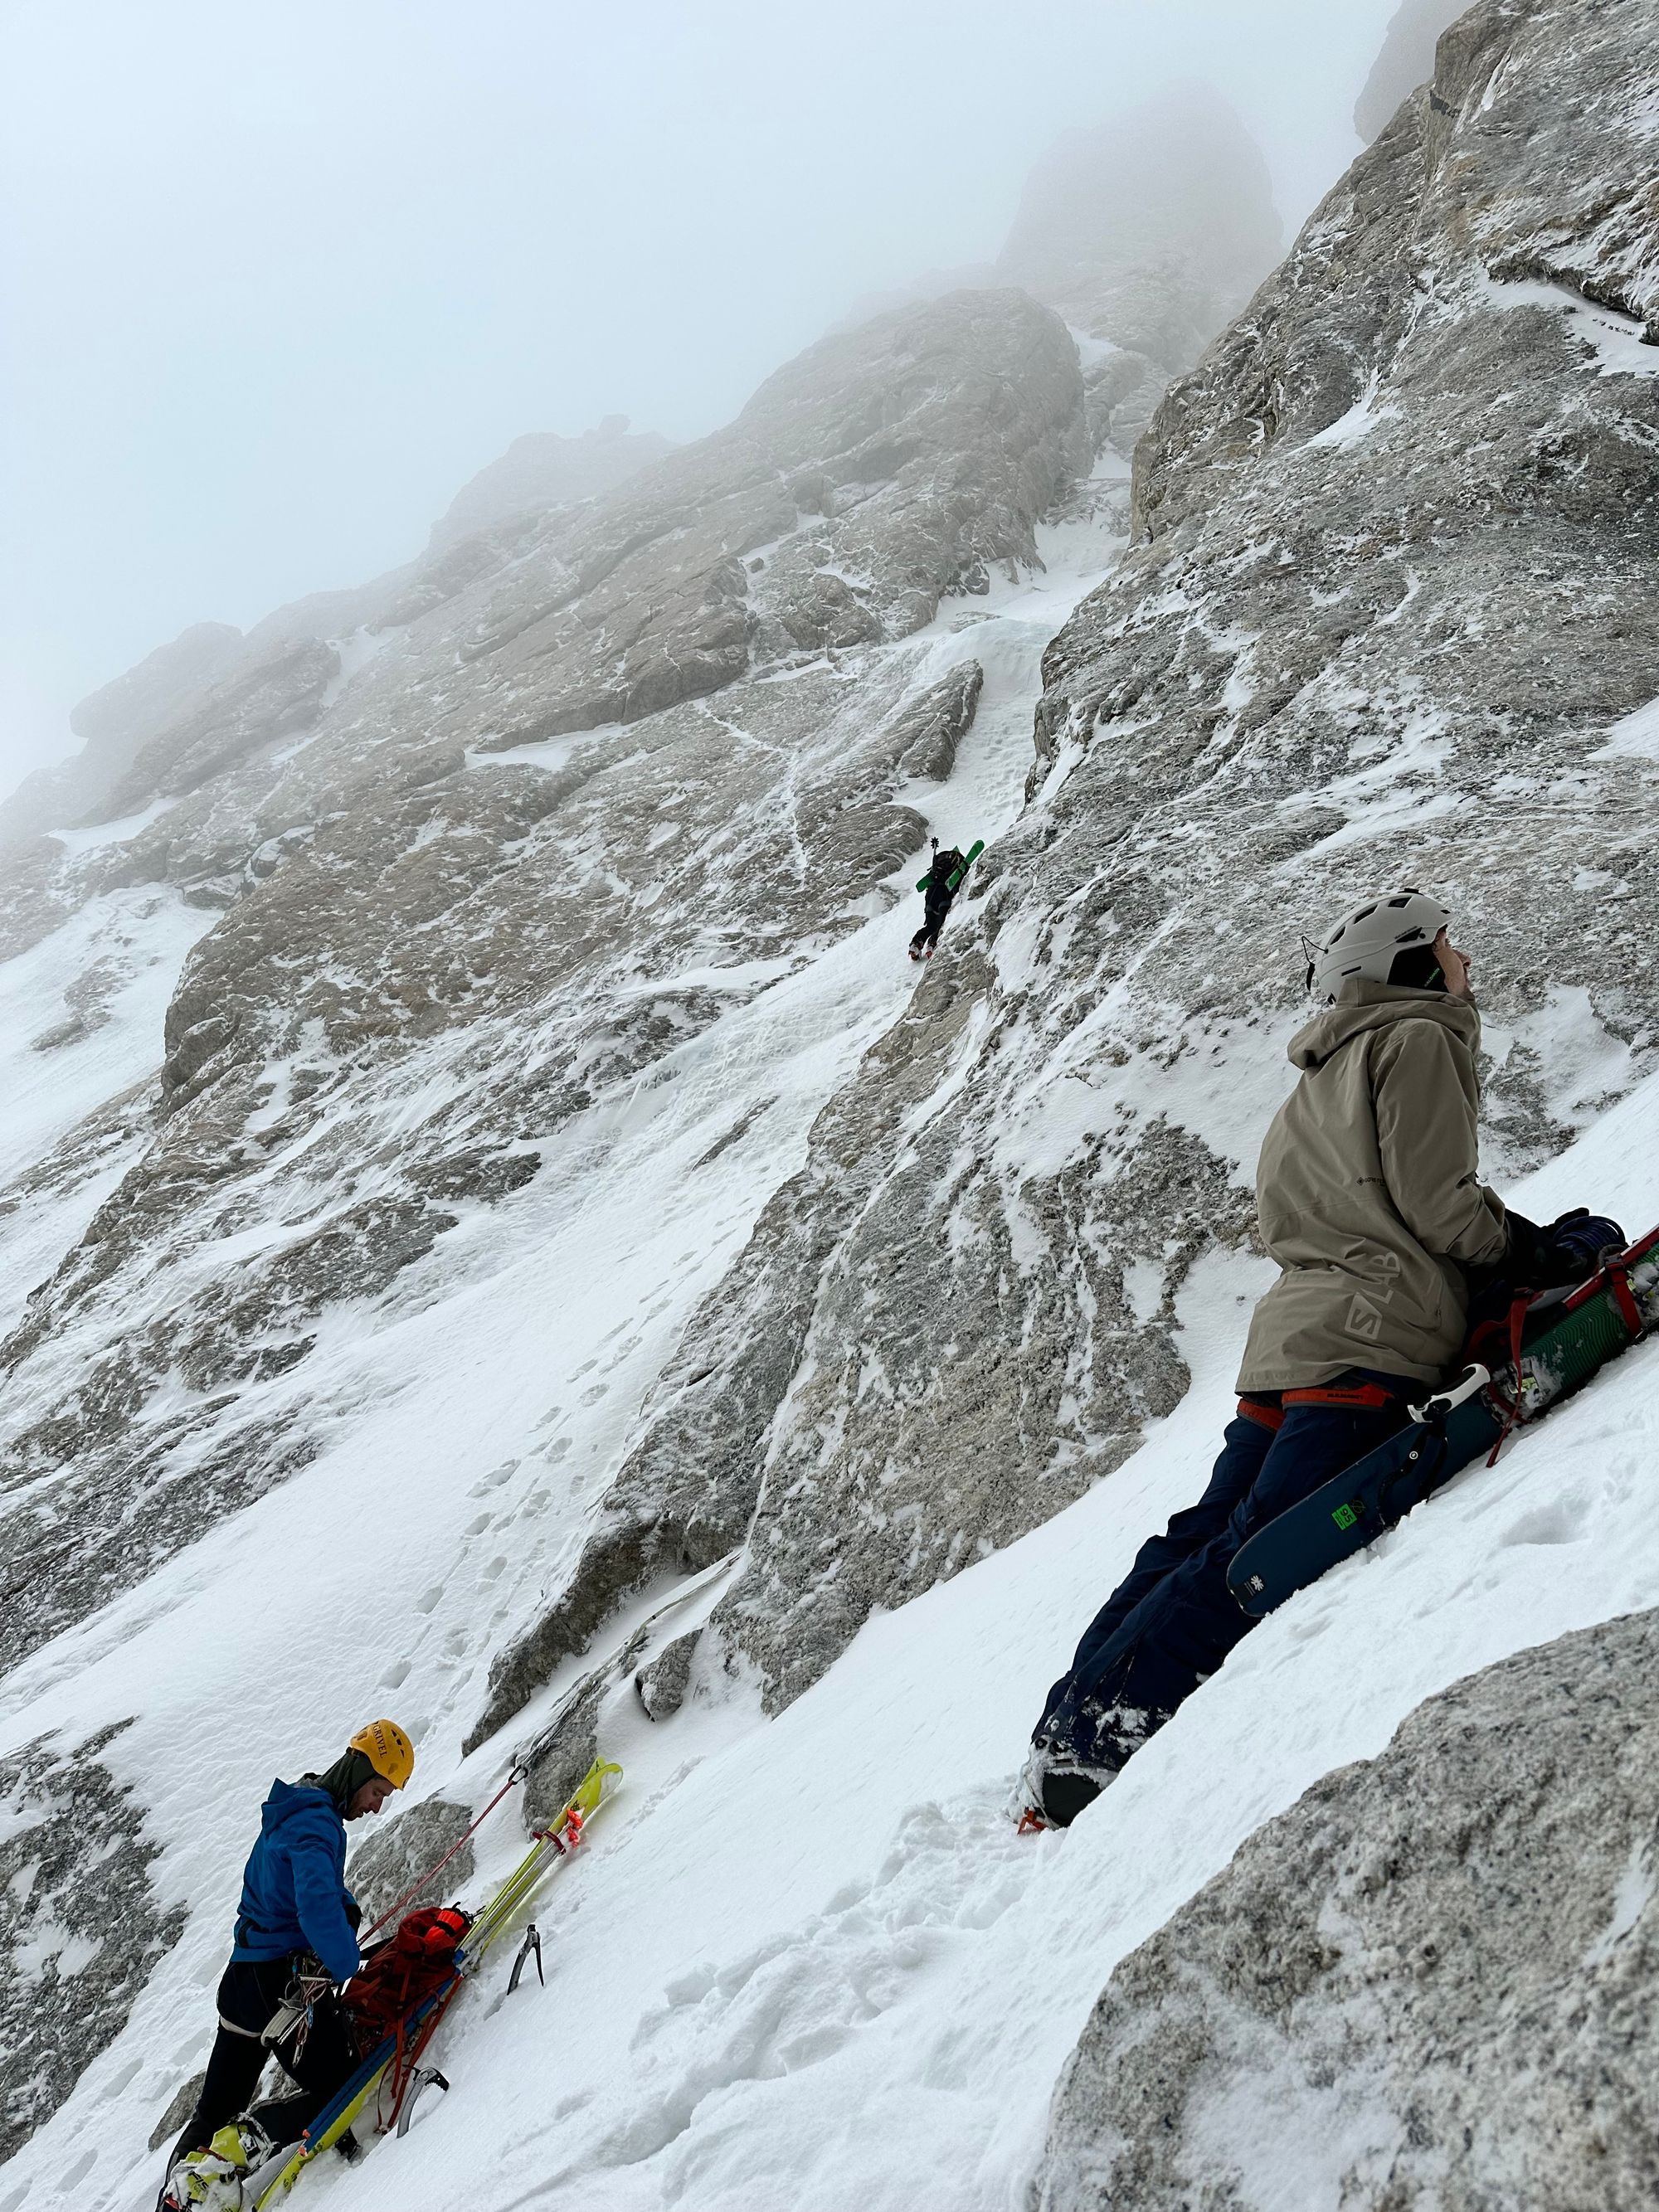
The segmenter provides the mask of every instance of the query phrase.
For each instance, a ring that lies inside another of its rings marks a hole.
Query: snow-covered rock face
[[[925,846],[925,820],[898,794],[947,774],[982,681],[970,658],[930,684],[883,647],[930,623],[945,592],[985,591],[989,566],[1035,559],[1034,526],[1081,458],[1080,384],[1074,348],[1056,318],[1013,294],[965,295],[824,343],[766,385],[734,426],[598,504],[551,518],[512,552],[483,538],[416,576],[352,674],[320,640],[281,645],[140,740],[109,804],[125,811],[179,795],[134,836],[59,863],[80,889],[158,878],[229,909],[191,955],[168,1011],[160,1109],[149,1144],[6,1341],[11,1462],[31,1486],[0,1528],[9,1557],[48,1542],[58,1567],[8,1607],[7,1648],[14,1658],[131,1580],[135,1553],[154,1562],[310,1456],[304,1367],[330,1307],[386,1292],[468,1209],[500,1200],[538,1174],[538,1143],[893,896],[880,886]],[[124,1498],[118,1529],[100,1501]]]
[[[1384,884],[1423,883],[1453,904],[1486,1011],[1492,1164],[1500,1176],[1547,1156],[1653,1061],[1656,1002],[1645,930],[1659,822],[1650,767],[1605,749],[1610,728],[1659,692],[1659,624],[1652,593],[1659,351],[1642,340],[1659,280],[1650,149],[1659,7],[1627,0],[1586,11],[1489,7],[1445,42],[1434,109],[1407,115],[1321,209],[1281,274],[1164,405],[1138,462],[1139,544],[1049,648],[1030,806],[981,869],[951,959],[821,1121],[804,1176],[769,1208],[749,1253],[692,1332],[702,1354],[612,1494],[624,1528],[682,1498],[735,1530],[763,1448],[763,1478],[740,1575],[703,1633],[787,1698],[823,1670],[857,1626],[1047,1515],[1114,1466],[1183,1383],[1170,1335],[1173,1298],[1196,1253],[1246,1236],[1255,1143],[1289,1080],[1283,1048],[1303,1002],[1299,934]],[[813,1297],[775,1297],[779,1252],[803,1256]]]
[[[986,793],[993,831],[1017,803],[1040,650],[1079,589],[1030,587],[1041,521],[1090,462],[1077,349],[1056,315],[1005,290],[957,296],[827,342],[770,380],[732,428],[596,499],[492,526],[374,585],[286,608],[244,639],[216,627],[187,634],[83,710],[88,754],[14,800],[3,890],[13,956],[0,975],[10,1107],[3,1167],[7,1713],[57,1763],[171,1693],[148,1699],[124,1663],[73,1722],[38,1705],[44,1686],[90,1677],[76,1623],[106,1656],[149,1626],[199,1693],[224,1626],[271,1638],[288,1739],[312,1655],[332,1674],[380,1607],[370,1680],[402,1683],[422,1635],[447,1688],[395,1700],[432,1763],[478,1719],[490,1655],[537,1592],[563,1588],[577,1533],[681,1324],[799,1154],[811,1116],[912,988],[898,902],[920,866],[943,780]],[[134,1923],[160,1936],[114,1945],[103,1968],[30,1981],[64,2060],[40,2074],[34,2043],[18,2044],[15,2110],[33,2126],[112,2033],[198,1879],[173,1865],[166,1899],[143,1899],[144,1869],[162,1847],[200,1849],[204,1811],[243,1757],[245,1685],[185,1756],[198,1783],[156,1826],[143,1820],[183,1774],[138,1727],[118,1737],[110,1792],[133,1788]],[[252,1533],[252,1571],[207,1567],[216,1529],[314,1467],[323,1485],[284,1538]],[[59,1887],[99,1860],[109,1831],[72,1817],[102,1772],[91,1756],[42,1811]],[[386,1838],[388,1884],[445,1829],[448,1808],[428,1796]],[[501,1389],[463,1381],[466,1340],[501,1360],[524,1408],[500,1430]],[[577,1577],[591,1626],[633,1586],[614,1573]],[[242,1814],[287,1754],[249,1742]],[[399,1462],[352,1507],[343,1495],[375,1462],[364,1422]],[[1079,522],[1073,532],[1097,576],[1117,548]],[[433,1456],[433,1491],[410,1507],[410,1454]],[[232,1899],[215,1893],[204,1939],[218,1953]],[[543,1348],[522,1361],[499,1348],[529,1327]],[[398,1408],[411,1388],[429,1408],[411,1435]],[[871,956],[839,951],[891,915]],[[480,1559],[482,1585],[458,1561],[498,1525]],[[40,1931],[19,1909],[21,1972]],[[399,1580],[411,1540],[432,1563]]]
[[[1404,0],[1389,26],[1381,52],[1355,106],[1355,129],[1369,144],[1388,126],[1403,101],[1430,80],[1434,72],[1436,44],[1441,33],[1466,12],[1465,0]]]
[[[99,1756],[120,1731],[118,1723],[70,1747],[33,1741],[0,1760],[0,1948],[8,1961],[0,2021],[4,2039],[5,2096],[0,2109],[0,2161],[8,2159],[70,2093],[87,2063],[118,2033],[146,1978],[177,1941],[187,1916],[181,1906],[158,1909],[148,1874],[158,1850],[131,1788],[118,1782]]]
[[[1164,2212],[1202,2203],[1334,2205],[1370,2212],[1431,2203],[1448,2212],[1502,2206],[1640,2206],[1659,2195],[1659,2132],[1653,2121],[1651,1995],[1659,1963],[1659,1876],[1652,1822],[1659,1756],[1651,1686],[1659,1656],[1659,1615],[1650,1611],[1601,1625],[1505,1660],[1420,1706],[1380,1759],[1336,1771],[1246,1842],[1233,1862],[1112,1975],[1059,2087],[1038,2201],[1044,2212],[1087,2212],[1109,2203]]]

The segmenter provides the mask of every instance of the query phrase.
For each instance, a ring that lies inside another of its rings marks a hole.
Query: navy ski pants
[[[1226,1587],[1226,1569],[1246,1538],[1376,1447],[1407,1421],[1407,1400],[1422,1387],[1400,1377],[1351,1369],[1326,1388],[1387,1392],[1385,1402],[1375,1405],[1255,1401],[1266,1419],[1241,1413],[1230,1423],[1207,1487],[1197,1504],[1175,1516],[1164,1533],[1143,1545],[1130,1571],[1085,1632],[1068,1673],[1054,1686],[1034,1738],[1065,1763],[1111,1773],[1222,1663],[1255,1622],[1240,1608]]]

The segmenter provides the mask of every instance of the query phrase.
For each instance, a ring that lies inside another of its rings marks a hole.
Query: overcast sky
[[[578,433],[612,411],[684,440],[727,420],[757,382],[866,292],[996,252],[1028,167],[1064,128],[1103,121],[1171,81],[1204,76],[1234,100],[1267,153],[1291,229],[1358,152],[1350,113],[1396,0],[0,0],[6,562],[0,580],[0,786],[70,748],[69,706],[193,620],[252,621],[303,592],[358,582],[412,556],[460,483],[523,430]]]

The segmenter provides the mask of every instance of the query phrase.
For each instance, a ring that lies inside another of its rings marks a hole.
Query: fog
[[[0,787],[73,747],[65,717],[74,702],[194,620],[248,623],[299,593],[359,581],[413,556],[460,483],[524,430],[580,431],[612,412],[683,440],[727,420],[757,383],[866,295],[998,250],[1029,167],[1063,129],[1100,122],[1175,81],[1204,77],[1233,100],[1267,153],[1288,234],[1359,150],[1351,113],[1396,0],[614,0],[608,9],[558,0],[10,0],[0,21],[4,111],[5,502]]]

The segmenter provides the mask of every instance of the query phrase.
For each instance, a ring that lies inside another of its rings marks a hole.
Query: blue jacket
[[[276,1778],[262,1809],[261,1833],[246,1863],[232,1961],[269,1961],[305,1950],[313,1951],[337,1984],[354,1975],[362,1961],[347,1905],[356,1906],[343,1881],[346,1844],[343,1821],[327,1790],[290,1784]]]

